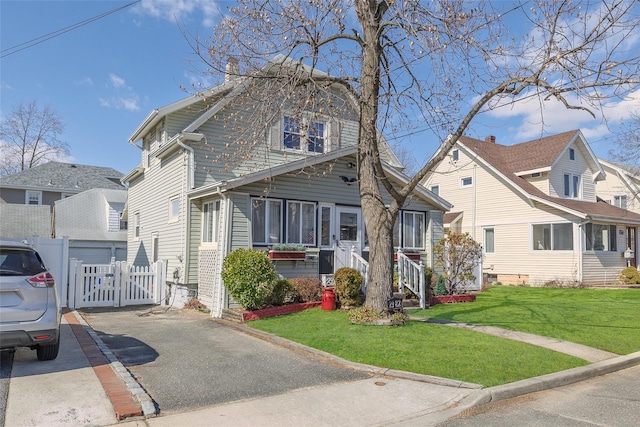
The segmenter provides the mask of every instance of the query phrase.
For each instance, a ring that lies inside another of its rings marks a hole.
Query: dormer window
[[[310,121],[306,127],[299,119],[286,116],[284,118],[283,145],[285,149],[302,150],[313,153],[324,153],[326,135],[326,123],[318,121]]]
[[[574,161],[575,161],[575,150],[572,148],[570,148],[569,151],[569,160]]]
[[[578,175],[564,174],[564,196],[571,198],[580,198],[580,176]]]

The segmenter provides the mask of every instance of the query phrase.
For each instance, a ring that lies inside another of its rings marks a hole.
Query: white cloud
[[[98,98],[99,103],[102,107],[111,108],[122,110],[135,111],[140,111],[139,101],[139,97],[134,94],[134,95],[118,97],[102,98],[103,97]]]
[[[89,77],[84,77],[84,78],[78,81],[76,81],[76,84],[82,86],[92,86],[94,85],[93,80]]]
[[[173,23],[177,21],[179,23],[185,21],[193,15],[198,14],[202,16],[202,24],[208,27],[212,26],[215,18],[219,15],[217,3],[211,0],[143,0],[135,6],[133,10],[140,15],[145,16],[149,16],[165,20]]]
[[[113,73],[110,73],[109,76],[111,84],[116,88],[121,88],[126,86],[125,80],[122,78]]]

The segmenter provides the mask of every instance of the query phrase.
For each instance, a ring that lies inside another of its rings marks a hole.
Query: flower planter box
[[[430,305],[434,305],[442,303],[449,303],[470,302],[474,302],[476,299],[476,295],[452,295],[432,296],[430,300]]]
[[[299,303],[261,309],[253,311],[246,311],[242,312],[242,320],[246,322],[247,321],[256,320],[264,318],[288,314],[319,306],[321,305],[321,301],[317,301],[315,302]]]
[[[270,250],[268,253],[270,259],[275,260],[304,260],[306,257],[306,251],[276,251]]]
[[[410,260],[415,261],[420,261],[421,257],[422,256],[418,253],[404,253],[404,255],[408,257]],[[398,257],[398,253],[394,253],[394,261],[397,261]]]

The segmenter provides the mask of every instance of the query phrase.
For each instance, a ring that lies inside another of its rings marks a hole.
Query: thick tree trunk
[[[364,219],[369,241],[369,273],[365,305],[381,312],[387,309],[387,301],[392,293],[393,267],[393,254],[392,233],[395,215],[385,206],[376,173],[376,162],[379,162],[377,122],[380,84],[380,68],[381,48],[379,44],[379,33],[381,19],[384,11],[378,2],[365,1],[357,1],[357,13],[363,28],[363,63],[361,85],[359,148],[358,154],[359,166],[358,170],[361,201]]]

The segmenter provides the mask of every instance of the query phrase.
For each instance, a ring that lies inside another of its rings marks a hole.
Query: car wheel
[[[53,360],[57,357],[59,350],[60,342],[58,337],[57,343],[46,345],[39,345],[36,349],[38,361],[44,361]]]

